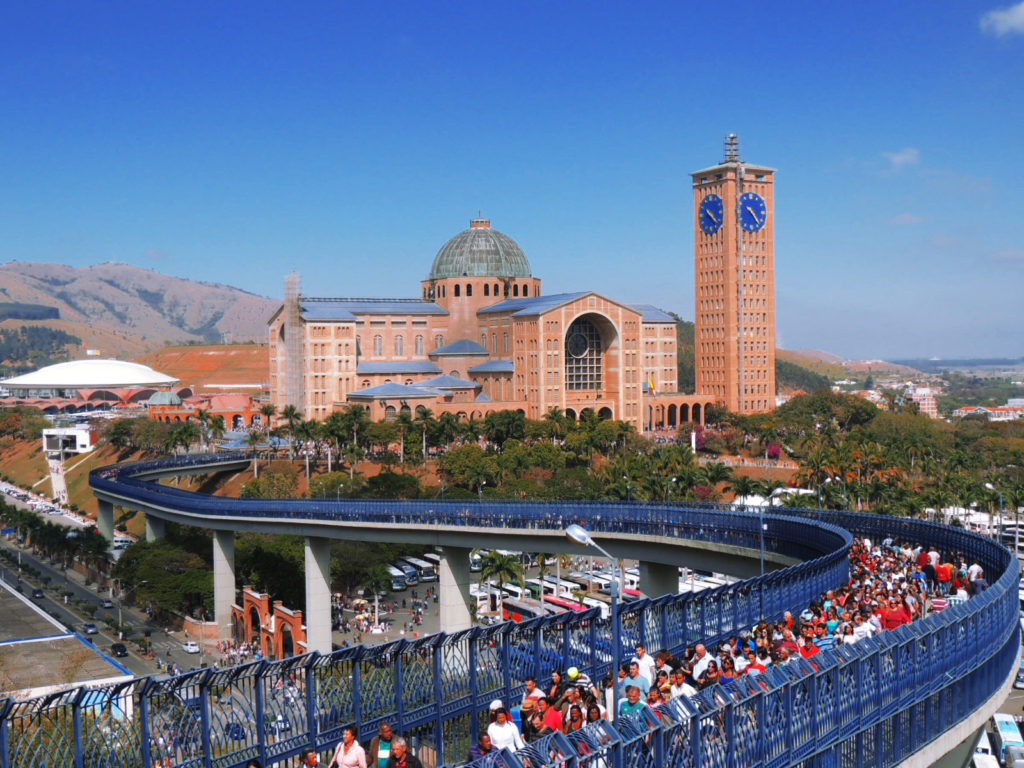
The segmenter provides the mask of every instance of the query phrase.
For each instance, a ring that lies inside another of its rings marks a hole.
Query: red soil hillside
[[[170,346],[136,360],[166,374],[178,378],[182,386],[189,386],[196,392],[237,390],[254,392],[258,389],[265,389],[269,383],[269,350],[266,344],[238,344],[234,345]]]

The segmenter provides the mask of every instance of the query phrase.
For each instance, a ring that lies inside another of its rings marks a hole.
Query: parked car
[[[42,599],[44,596],[43,590],[39,588],[35,588],[32,592],[32,599]]]
[[[83,632],[88,635],[94,634],[98,634],[98,629],[95,623],[88,622],[83,625]]]
[[[99,604],[100,608],[109,609],[114,607],[113,601],[109,599],[102,599]]]
[[[195,654],[200,653],[200,647],[198,643],[194,641],[188,641],[182,644],[182,649],[183,651],[190,654]]]
[[[128,653],[127,649],[125,645],[120,643],[116,643],[111,646],[111,653],[116,657],[127,657]]]

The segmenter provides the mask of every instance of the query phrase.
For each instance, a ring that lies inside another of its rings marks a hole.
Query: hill
[[[180,346],[166,347],[136,360],[161,372],[179,379],[182,385],[191,387],[196,392],[212,390],[245,389],[255,384],[265,388],[269,385],[269,351],[266,344],[236,344],[232,345]]]
[[[6,319],[2,326],[39,325],[63,331],[82,339],[81,353],[87,348],[96,348],[105,356],[137,357],[169,344],[262,340],[265,334],[265,322],[280,301],[262,297],[228,286],[173,277],[130,265],[109,263],[85,267],[18,262],[0,265],[0,302],[41,305],[54,308],[60,319],[22,320]]]

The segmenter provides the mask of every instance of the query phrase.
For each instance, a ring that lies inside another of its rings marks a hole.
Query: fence
[[[850,513],[820,513],[778,509],[766,517],[765,548],[811,559],[789,568],[706,592],[639,601],[620,608],[623,651],[639,642],[679,652],[697,642],[717,642],[753,624],[761,616],[802,610],[813,597],[847,580],[849,532],[877,540],[889,534],[962,553],[998,577],[986,593],[938,614],[853,646],[843,646],[749,679],[705,690],[692,700],[675,700],[660,715],[595,725],[569,736],[555,735],[513,756],[504,752],[485,761],[490,766],[675,766],[892,765],[923,747],[988,699],[1013,671],[1019,649],[1016,558],[984,537],[925,522]],[[262,661],[218,671],[206,669],[169,679],[140,678],[115,686],[75,689],[28,701],[0,700],[0,765],[4,768],[129,768],[168,760],[174,766],[241,766],[254,756],[266,764],[292,757],[308,746],[324,751],[339,741],[342,727],[354,723],[366,734],[385,718],[408,739],[427,766],[460,761],[486,722],[487,702],[520,696],[524,677],[575,664],[595,679],[610,668],[610,622],[593,609],[367,648],[359,647],[272,662]],[[150,503],[173,504],[196,514],[349,518],[398,525],[481,525],[557,529],[576,521],[591,530],[664,535],[757,547],[759,517],[712,506],[383,502],[337,503],[215,499],[156,486],[131,477],[134,471],[95,470],[90,482],[98,493]],[[146,472],[195,464],[171,461]]]

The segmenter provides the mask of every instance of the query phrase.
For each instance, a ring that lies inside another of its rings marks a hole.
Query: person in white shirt
[[[655,678],[654,668],[656,663],[654,658],[646,652],[643,644],[637,644],[636,649],[636,654],[631,660],[631,662],[636,662],[641,675],[647,678],[648,683],[653,685]]]
[[[512,722],[506,709],[502,707],[495,711],[495,720],[487,727],[487,733],[490,737],[492,745],[496,751],[506,747],[511,751],[515,751],[523,747],[524,743],[518,727]]]
[[[670,675],[671,684],[670,689],[671,697],[675,698],[681,696],[693,697],[698,693],[697,689],[685,682],[685,676],[682,669],[674,669]]]

